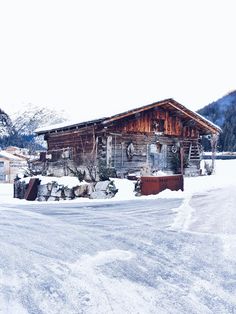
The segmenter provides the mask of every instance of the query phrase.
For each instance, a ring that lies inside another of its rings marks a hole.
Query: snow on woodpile
[[[114,197],[118,190],[115,185],[113,180],[109,180],[97,182],[88,182],[84,181],[80,182],[77,177],[71,177],[67,176],[58,178],[59,177],[34,176],[36,177],[28,177],[16,180],[14,184],[15,196],[17,198],[23,199],[32,179],[38,179],[40,183],[37,187],[37,195],[36,200],[41,201],[51,201],[70,200],[79,197],[94,199],[105,199]]]

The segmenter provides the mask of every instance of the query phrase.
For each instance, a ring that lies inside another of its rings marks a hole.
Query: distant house
[[[5,151],[12,154],[16,156],[28,158],[30,157],[29,151],[30,150],[26,148],[22,148],[15,146],[9,146],[5,148]]]
[[[27,163],[26,158],[16,156],[6,151],[2,150],[0,150],[0,183],[11,183],[15,180],[16,175],[22,173],[27,165]]]
[[[147,173],[151,174],[161,171],[168,173],[183,173],[186,175],[198,175],[200,171],[201,143],[201,138],[205,136],[216,138],[221,129],[198,114],[188,109],[179,103],[172,99],[167,99],[112,116],[95,120],[55,126],[36,130],[36,134],[44,136],[48,146],[48,153],[52,159],[47,160],[49,172],[60,174],[67,174],[69,169],[73,164],[82,169],[91,169],[91,167],[96,167],[96,172],[101,172],[101,168],[119,177],[125,177],[130,174],[138,174]]]

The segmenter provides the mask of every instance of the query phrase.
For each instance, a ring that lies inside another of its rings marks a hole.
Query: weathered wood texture
[[[83,163],[87,158],[95,157],[96,153],[96,136],[94,130],[88,130],[85,133],[84,130],[75,130],[71,131],[62,132],[47,134],[48,152],[52,154],[52,160],[55,161],[63,157],[63,153],[65,158],[69,158],[75,160],[79,164]],[[66,156],[67,153],[70,156]]]
[[[191,125],[188,120],[188,124],[185,126],[185,121],[178,116],[173,114],[169,111],[165,111],[162,109],[157,108],[145,111],[138,114],[129,116],[117,122],[117,121],[110,125],[108,129],[113,129],[114,132],[119,132],[128,133],[132,132],[145,133],[152,133],[150,132],[162,133],[168,136],[172,136],[198,138],[199,132],[195,125]]]
[[[173,158],[179,155],[179,144],[188,138],[189,142],[198,140],[199,136],[199,131],[193,122],[174,115],[170,111],[159,108],[155,108],[140,113],[129,116],[117,121],[112,121],[105,125],[101,124],[92,126],[68,130],[62,130],[47,133],[45,137],[48,144],[48,152],[52,154],[52,161],[56,161],[62,158],[74,160],[78,166],[92,164],[97,165],[101,162],[109,168],[114,168],[119,176],[123,176],[129,173],[136,172],[143,168],[148,167],[151,173],[160,170],[168,172],[173,171]],[[128,155],[128,147],[132,142],[132,156]],[[172,151],[173,146],[177,146],[177,152]]]
[[[149,166],[151,171],[166,170],[171,170],[171,157],[169,153],[170,151],[170,145],[174,145],[172,141],[168,143],[168,140],[162,139],[162,146],[160,151],[158,151],[157,143],[158,137],[154,134],[129,134],[125,133],[125,134],[116,135],[112,135],[112,157],[111,162],[109,166],[113,167],[121,173],[125,174],[130,173],[134,171],[140,171],[141,168]],[[132,158],[129,158],[127,153],[128,147],[131,142],[133,146],[133,154]]]

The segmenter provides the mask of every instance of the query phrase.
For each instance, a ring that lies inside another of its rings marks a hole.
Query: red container
[[[166,189],[175,190],[179,190],[180,188],[183,192],[184,188],[183,175],[173,175],[169,176],[157,176],[159,177],[149,176],[141,177],[141,194],[144,195],[158,194],[160,192]]]

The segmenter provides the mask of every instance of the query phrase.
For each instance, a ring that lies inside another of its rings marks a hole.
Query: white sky
[[[236,51],[235,38],[236,22],[234,5],[236,1],[186,0],[141,1],[123,0],[86,0],[82,1],[78,0],[0,0],[0,107],[10,114],[26,104],[42,105],[60,109],[65,109],[70,117],[82,119],[88,116],[95,117],[106,116],[166,98],[172,97],[192,110],[196,110],[217,99],[236,88]]]

